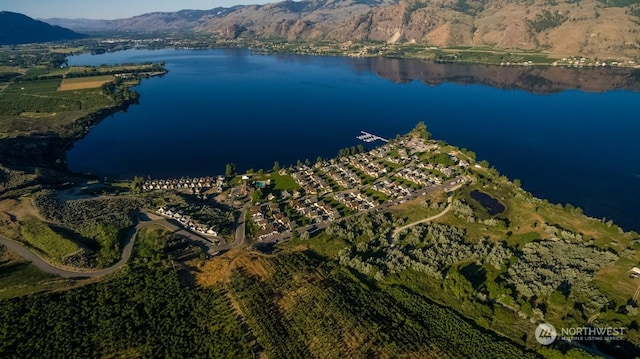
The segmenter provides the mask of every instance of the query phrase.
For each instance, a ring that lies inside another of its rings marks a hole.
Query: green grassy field
[[[80,247],[75,243],[66,239],[51,229],[49,225],[31,216],[21,223],[21,238],[31,246],[41,251],[54,260],[61,262],[68,256],[79,251]]]
[[[271,180],[274,181],[274,189],[282,191],[291,191],[300,189],[300,187],[290,175],[281,175],[277,172],[273,172],[270,176]]]

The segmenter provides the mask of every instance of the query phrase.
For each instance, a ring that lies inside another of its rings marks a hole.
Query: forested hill
[[[77,39],[84,37],[83,35],[62,27],[57,26],[53,26],[44,22],[36,20],[22,14],[4,11],[0,12],[0,45],[10,45],[53,41]]]

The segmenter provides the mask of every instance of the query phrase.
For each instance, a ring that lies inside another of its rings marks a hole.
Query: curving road
[[[464,183],[464,182],[446,190],[450,193],[447,199],[448,204],[446,208],[441,212],[435,215],[410,223],[398,228],[394,229],[391,235],[390,239],[395,240],[400,232],[405,229],[412,227],[416,225],[432,221],[441,217],[448,213],[452,206],[453,198],[453,192],[460,188]],[[447,186],[451,185],[451,183],[448,185]]]
[[[153,224],[157,224],[173,230],[184,231],[166,221],[160,220],[154,221],[147,221],[140,223],[131,230],[125,241],[121,257],[119,261],[112,266],[101,270],[74,271],[58,267],[48,262],[41,257],[31,251],[24,245],[16,241],[0,237],[0,243],[30,262],[40,270],[65,278],[93,278],[105,276],[116,271],[125,265],[131,257],[134,243],[137,236],[137,232],[142,228]],[[211,251],[222,251],[231,249],[236,247],[243,243],[245,238],[245,218],[246,210],[244,207],[241,211],[237,221],[235,239],[233,243],[216,246],[208,246]]]
[[[101,270],[93,271],[72,271],[55,266],[45,260],[28,249],[19,242],[3,238],[0,238],[0,243],[30,262],[42,271],[56,275],[65,278],[91,278],[104,276],[112,273],[121,268],[128,261],[131,256],[136,233],[138,229],[136,226],[130,233],[125,242],[120,260],[112,266]]]
[[[393,231],[392,235],[392,239],[396,239],[400,232],[408,228],[424,223],[432,221],[441,217],[448,213],[452,206],[452,200],[453,196],[448,196],[448,203],[445,209],[441,212],[435,215],[416,221],[397,228]]]

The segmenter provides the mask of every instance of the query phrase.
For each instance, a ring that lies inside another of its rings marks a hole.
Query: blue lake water
[[[523,90],[514,90],[508,79],[502,88],[473,83],[475,76],[457,74],[465,65],[439,65],[437,69],[415,61],[322,57],[253,55],[243,50],[132,50],[93,56],[89,54],[69,57],[71,65],[95,65],[165,60],[169,74],[146,80],[135,89],[141,94],[140,103],[101,122],[68,152],[67,159],[71,170],[115,178],[130,178],[134,176],[173,177],[222,174],[226,163],[235,162],[240,170],[270,168],[275,160],[287,165],[299,160],[334,157],[339,149],[361,143],[355,137],[363,130],[389,138],[410,131],[419,120],[425,122],[435,138],[475,151],[479,159],[486,159],[508,177],[521,179],[523,187],[538,197],[579,206],[590,216],[612,218],[624,228],[640,230],[640,92],[628,90],[588,92],[573,89],[531,90],[550,93],[542,95]],[[509,70],[498,68],[477,68],[489,74]],[[429,76],[438,77],[434,86]],[[575,87],[588,88],[588,82]]]

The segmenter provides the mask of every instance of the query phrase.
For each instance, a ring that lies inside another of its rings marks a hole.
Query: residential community
[[[474,156],[442,143],[418,136],[406,136],[387,142],[383,145],[366,151],[363,147],[353,148],[342,156],[327,160],[319,160],[314,164],[300,162],[288,168],[278,168],[269,173],[245,173],[229,179],[223,176],[173,179],[145,179],[142,189],[146,191],[176,191],[197,196],[201,200],[219,201],[235,207],[244,207],[247,211],[246,217],[255,240],[259,242],[276,242],[326,227],[331,222],[362,212],[388,208],[436,191],[448,191],[450,187],[465,181],[465,170],[474,160]],[[185,213],[179,206],[168,204],[157,209],[157,213],[174,220],[192,232],[205,235],[217,236],[218,229],[208,223],[201,223]]]

